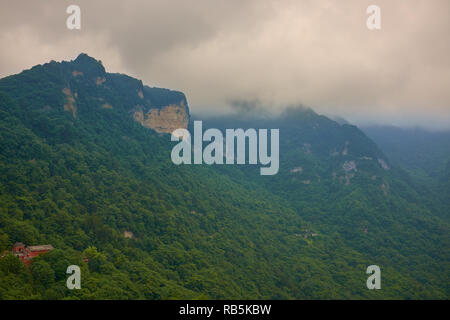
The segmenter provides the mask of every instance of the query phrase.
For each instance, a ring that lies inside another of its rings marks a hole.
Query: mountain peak
[[[85,53],[80,53],[75,60],[71,61],[71,62],[78,70],[83,72],[85,71],[89,71],[90,73],[94,72],[98,74],[105,74],[106,72],[101,60],[97,60],[94,58]]]
[[[72,113],[73,117],[79,119],[86,115],[93,116],[93,111],[98,117],[98,110],[114,109],[118,112],[122,112],[122,116],[129,117],[131,113],[134,120],[146,127],[153,129],[158,132],[170,133],[177,128],[187,128],[189,120],[189,110],[185,95],[181,92],[167,89],[144,86],[142,81],[123,74],[113,73],[107,73],[101,61],[94,58],[85,53],[80,53],[75,60],[57,62],[55,61],[34,67],[19,74],[0,79],[0,92],[4,91],[14,98],[22,99],[26,91],[27,97],[33,97],[33,103],[28,104],[31,112],[41,112],[38,110],[68,111]],[[32,84],[25,90],[24,87],[28,84]],[[109,111],[104,111],[99,114],[104,114]]]
[[[101,61],[94,58],[85,53],[80,53],[74,61],[75,62],[84,63],[82,62],[93,63],[100,63],[101,65]]]

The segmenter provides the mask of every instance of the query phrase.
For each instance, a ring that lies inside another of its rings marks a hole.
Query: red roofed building
[[[25,246],[22,242],[18,242],[13,245],[13,254],[18,257],[19,257],[22,262],[28,265],[31,261],[31,259],[35,257],[44,253],[46,253],[54,249],[52,245]]]

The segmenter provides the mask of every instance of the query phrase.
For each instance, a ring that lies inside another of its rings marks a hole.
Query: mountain
[[[363,128],[364,132],[379,145],[393,163],[406,169],[411,174],[417,177],[430,178],[434,179],[440,176],[450,158],[450,131],[438,131],[434,132],[419,128],[402,128],[390,126],[371,126]]]
[[[280,132],[280,170],[275,176],[261,176],[257,165],[174,165],[169,157],[174,144],[167,133],[178,127],[191,129],[198,116],[191,116],[185,96],[180,92],[144,86],[141,81],[125,75],[107,73],[100,62],[82,53],[73,61],[48,63],[0,80],[0,253],[0,299],[272,299],[402,299],[423,298],[448,299],[449,224],[444,202],[428,203],[407,172],[395,167],[374,142],[355,126],[337,123],[306,108],[294,108],[277,117],[244,116],[240,114],[215,118],[200,118],[205,128],[278,128]],[[33,258],[28,268],[9,252],[16,241],[31,245],[51,244],[54,248],[49,253]],[[66,285],[66,267],[71,264],[80,265],[82,272],[81,290],[67,290]],[[368,290],[366,268],[374,263],[382,269],[382,290]]]
[[[372,139],[376,142],[394,165],[403,169],[408,172],[412,179],[414,184],[420,186],[420,193],[428,207],[443,203],[446,207],[442,211],[446,217],[450,211],[449,183],[450,161],[450,131],[431,131],[420,128],[402,128],[390,126],[371,126],[363,128],[363,131]]]
[[[16,100],[21,107],[21,112],[28,113],[28,118],[32,118],[46,112],[61,114],[63,110],[71,114],[74,120],[80,117],[101,117],[106,113],[112,113],[130,114],[143,125],[154,129],[158,132],[171,132],[177,128],[186,127],[189,119],[189,112],[185,95],[180,92],[166,89],[144,86],[141,81],[122,74],[106,72],[101,62],[85,54],[80,54],[74,61],[58,63],[54,61],[43,65],[36,66],[17,75],[4,78],[0,82],[0,91],[7,92],[10,97]],[[33,124],[39,126],[38,122]]]

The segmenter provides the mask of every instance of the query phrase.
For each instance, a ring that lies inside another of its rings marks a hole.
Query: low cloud
[[[243,101],[252,101],[273,108],[275,113],[289,105],[302,104],[328,115],[339,116],[358,123],[380,123],[400,125],[419,125],[436,128],[450,128],[450,20],[448,16],[450,4],[449,0],[378,0],[374,1],[356,0],[337,1],[317,0],[288,0],[284,1],[258,0],[238,1],[184,0],[175,2],[165,1],[13,1],[0,0],[0,76],[5,76],[50,60],[67,60],[75,58],[79,52],[85,52],[101,60],[109,71],[126,73],[141,79],[148,84],[181,90],[186,93],[192,110],[197,113],[232,112]],[[80,31],[70,31],[65,27],[66,9],[71,3],[81,6],[82,26]],[[375,3],[381,7],[381,30],[371,31],[366,28],[366,7]]]

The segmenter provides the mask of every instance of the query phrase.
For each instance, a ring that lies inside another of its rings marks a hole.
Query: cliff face
[[[182,92],[145,86],[141,81],[123,74],[107,73],[101,62],[85,54],[80,54],[74,61],[52,62],[36,66],[17,75],[0,79],[0,89],[6,92],[14,98],[16,89],[20,87],[26,87],[30,78],[38,78],[42,80],[39,86],[34,86],[28,95],[36,97],[34,106],[27,105],[23,108],[37,108],[59,112],[63,111],[71,114],[73,118],[82,121],[83,116],[91,116],[99,110],[106,112],[121,112],[125,116],[133,118],[145,127],[153,129],[160,133],[169,133],[178,128],[187,128],[189,120],[189,111],[186,98]],[[51,73],[52,77],[44,77]],[[20,98],[18,93],[16,98]]]
[[[134,115],[135,120],[142,124],[142,125],[146,127],[151,128],[160,133],[170,133],[179,128],[187,128],[189,120],[189,116],[187,108],[182,100],[179,104],[171,104],[160,109],[156,108],[150,109],[146,114],[141,110],[135,112]]]

